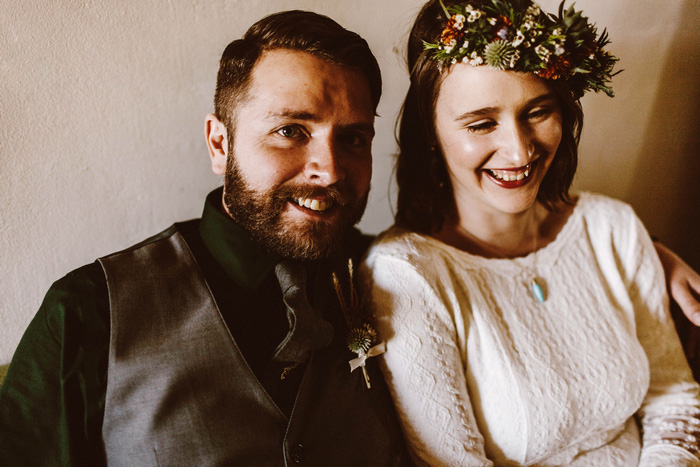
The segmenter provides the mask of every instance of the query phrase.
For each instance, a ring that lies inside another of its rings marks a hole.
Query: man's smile
[[[335,203],[331,200],[321,200],[310,198],[306,198],[296,197],[291,199],[296,205],[318,212],[323,212],[332,207]]]

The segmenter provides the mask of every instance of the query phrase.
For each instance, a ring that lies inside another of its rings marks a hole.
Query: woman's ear
[[[205,118],[205,135],[207,146],[210,156],[212,167],[212,171],[219,176],[225,174],[227,162],[228,142],[226,126],[213,114],[208,114]]]

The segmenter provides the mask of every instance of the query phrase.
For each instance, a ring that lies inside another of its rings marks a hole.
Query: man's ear
[[[205,135],[212,166],[212,171],[219,176],[225,174],[227,161],[228,142],[226,126],[213,114],[208,114],[205,118]]]

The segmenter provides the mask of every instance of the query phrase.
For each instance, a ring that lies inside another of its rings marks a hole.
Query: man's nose
[[[341,164],[341,154],[335,141],[327,138],[325,139],[316,139],[313,143],[308,146],[308,157],[305,169],[305,175],[312,183],[324,186],[329,186],[344,179],[346,174]]]

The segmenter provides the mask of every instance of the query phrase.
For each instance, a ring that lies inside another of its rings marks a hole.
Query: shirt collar
[[[223,187],[213,191],[207,196],[199,228],[202,239],[208,251],[227,274],[238,286],[248,289],[255,289],[259,287],[269,274],[273,273],[275,266],[281,259],[267,253],[254,241],[249,232],[239,225],[222,210]]]

